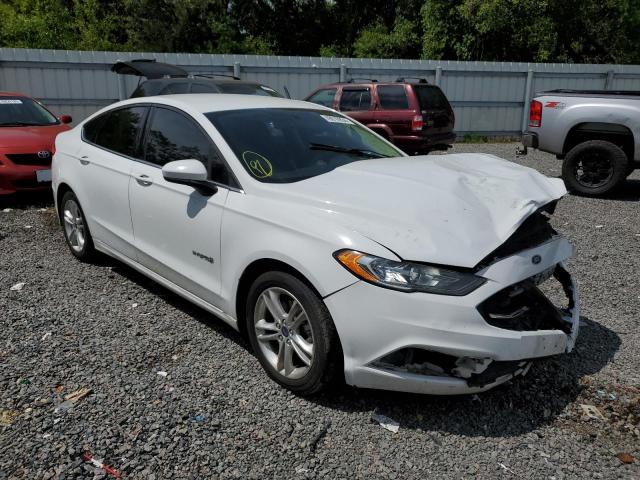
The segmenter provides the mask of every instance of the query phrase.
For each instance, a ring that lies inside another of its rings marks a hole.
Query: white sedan
[[[553,230],[548,221],[557,201],[566,193],[562,182],[490,155],[464,154],[410,157],[362,125],[330,109],[300,101],[266,97],[197,94],[132,99],[109,106],[57,138],[52,170],[56,206],[70,251],[81,260],[88,260],[98,251],[111,255],[213,314],[248,336],[259,361],[271,378],[292,391],[310,395],[341,379],[354,386],[434,394],[472,393],[486,390],[528,371],[532,360],[571,351],[576,339],[579,315],[576,286],[562,263],[573,253],[569,242]],[[555,280],[557,290],[567,297],[566,304],[556,307],[537,286]]]

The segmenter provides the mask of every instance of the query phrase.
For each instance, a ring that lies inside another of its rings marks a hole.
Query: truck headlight
[[[409,292],[423,292],[442,295],[461,296],[466,295],[487,281],[485,279],[470,273],[434,266],[403,261],[399,262],[367,254],[357,251],[345,249],[334,252],[334,258],[344,267],[360,279],[376,285],[392,289]]]

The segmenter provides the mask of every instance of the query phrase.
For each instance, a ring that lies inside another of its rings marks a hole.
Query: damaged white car
[[[548,178],[533,170],[487,155],[473,154],[409,157],[378,135],[337,112],[307,103],[276,98],[231,95],[177,95],[129,100],[107,107],[57,139],[53,170],[53,186],[60,219],[71,253],[85,261],[97,250],[117,258],[212,313],[247,335],[257,357],[271,378],[291,390],[307,395],[319,391],[342,377],[354,386],[434,394],[457,394],[483,391],[527,372],[533,360],[570,351],[576,339],[579,314],[576,287],[563,263],[572,254],[572,246],[549,225],[549,217],[565,190],[561,180]],[[555,306],[537,287],[548,280],[567,296],[565,305]]]

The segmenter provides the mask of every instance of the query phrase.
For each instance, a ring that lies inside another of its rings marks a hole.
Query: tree
[[[419,56],[420,52],[420,39],[418,34],[416,25],[410,21],[399,17],[391,31],[383,23],[378,23],[364,28],[360,33],[354,45],[354,52],[357,57],[388,58],[415,58]]]
[[[100,50],[109,50],[119,47],[113,34],[116,30],[116,16],[107,13],[98,0],[75,0],[68,2],[53,0],[10,0],[0,5],[0,45],[25,48],[91,49]]]
[[[603,62],[620,63],[638,62],[640,54],[640,0],[426,0],[421,10],[423,33],[422,57],[441,59],[515,61],[603,63]]]

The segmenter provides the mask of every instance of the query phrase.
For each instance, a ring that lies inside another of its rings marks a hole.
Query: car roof
[[[232,78],[213,78],[205,76],[194,75],[190,75],[186,77],[166,77],[150,79],[141,82],[141,84],[148,83],[181,83],[188,82],[192,83],[196,82],[211,83],[215,85],[228,84],[237,84],[254,85],[258,86],[262,85],[261,83],[252,81],[237,80]]]
[[[0,91],[0,96],[19,96],[28,98],[32,98],[28,95],[24,94],[20,92]]]
[[[238,94],[214,93],[197,93],[195,94],[178,94],[144,97],[138,97],[121,102],[117,105],[144,103],[153,103],[170,105],[179,107],[183,107],[203,113],[218,111],[251,109],[260,108],[292,108],[322,110],[332,111],[331,109],[315,104],[299,100],[294,100],[278,97]]]
[[[424,81],[424,82],[416,80],[417,81],[383,81],[372,80],[368,81],[360,81],[336,82],[320,86],[318,89],[330,87],[345,86],[352,86],[356,87],[360,86],[381,85],[401,85],[424,86],[429,86],[433,87],[438,86],[434,84]]]

